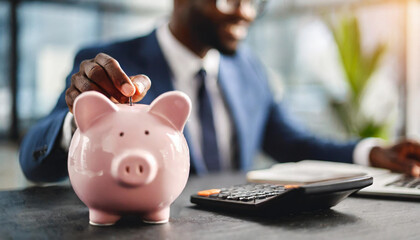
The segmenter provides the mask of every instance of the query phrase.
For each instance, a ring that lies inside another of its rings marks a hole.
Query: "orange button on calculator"
[[[220,189],[211,189],[207,190],[200,191],[197,193],[200,197],[201,196],[207,197],[211,195],[218,194],[220,191]]]

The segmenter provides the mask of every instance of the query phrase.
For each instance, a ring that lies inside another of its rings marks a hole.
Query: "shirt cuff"
[[[372,149],[373,148],[377,146],[383,147],[387,144],[386,143],[383,139],[377,138],[368,138],[361,140],[356,146],[353,152],[353,163],[360,165],[366,166],[370,166],[370,163],[369,156]]]
[[[71,112],[68,112],[64,120],[64,122],[63,124],[60,144],[61,148],[67,152],[69,149],[72,137],[77,127],[76,126],[73,115]]]

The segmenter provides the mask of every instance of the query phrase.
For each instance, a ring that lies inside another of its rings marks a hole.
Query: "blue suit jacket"
[[[269,87],[264,69],[247,48],[240,48],[234,56],[221,55],[219,77],[219,84],[232,118],[236,143],[236,150],[235,164],[239,169],[246,170],[252,166],[253,159],[258,151],[262,149],[278,161],[296,161],[304,159],[318,159],[343,162],[352,162],[352,155],[356,142],[339,144],[319,139],[312,136],[296,127],[288,120],[281,106],[275,102]],[[21,145],[20,154],[20,163],[23,171],[27,178],[34,181],[56,181],[67,177],[67,154],[59,146],[61,129],[68,108],[65,102],[65,91],[63,91],[53,111],[30,130],[25,137]],[[174,88],[171,82],[171,72],[160,48],[154,31],[149,35],[131,40],[82,50],[76,56],[73,69],[66,81],[66,90],[70,85],[70,76],[78,71],[81,61],[93,58],[100,52],[106,53],[118,60],[127,75],[147,74],[152,81],[152,86],[147,95],[141,102],[147,104],[159,95]],[[190,149],[192,168],[199,174],[206,172],[203,161],[196,156],[194,149]],[[186,131],[187,142],[189,137]]]

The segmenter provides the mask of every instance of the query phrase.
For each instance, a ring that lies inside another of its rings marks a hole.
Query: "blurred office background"
[[[366,128],[362,135],[379,135],[392,140],[406,136],[417,137],[420,133],[420,110],[417,106],[420,84],[420,0],[271,0],[263,15],[251,28],[247,42],[261,59],[270,73],[273,88],[292,116],[314,133],[326,137],[341,140],[357,137],[359,133],[340,117],[340,110],[352,108],[348,103],[354,91],[350,84],[352,73],[366,72],[363,64],[349,66],[344,63],[358,56],[372,56],[379,48],[383,47],[375,66],[370,68],[371,74],[365,74],[367,83],[364,87],[356,107],[347,114],[360,116],[354,121],[362,121]],[[57,98],[64,89],[64,80],[72,66],[73,58],[79,48],[95,43],[135,37],[146,33],[166,20],[172,8],[172,0],[0,0],[0,109],[0,189],[19,187],[28,184],[23,178],[18,165],[17,153],[19,141],[31,125],[44,116],[53,108]],[[336,42],[334,32],[352,35],[353,42]],[[360,46],[360,50],[355,49],[348,46]]]

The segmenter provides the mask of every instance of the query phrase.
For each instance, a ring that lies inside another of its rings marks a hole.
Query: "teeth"
[[[247,27],[243,25],[230,25],[229,24],[228,29],[231,35],[238,39],[244,39],[247,35]]]

